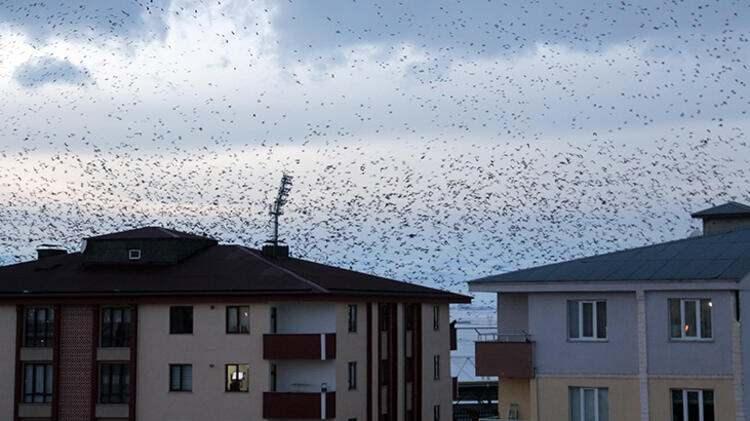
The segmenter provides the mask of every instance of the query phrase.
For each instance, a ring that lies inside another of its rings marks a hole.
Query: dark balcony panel
[[[336,334],[324,334],[325,353],[322,357],[321,334],[264,334],[263,353],[264,360],[286,360],[297,359],[308,360],[335,359],[336,355]]]
[[[497,376],[501,378],[513,378],[526,379],[533,378],[533,342],[496,342],[477,342],[475,350],[476,376]]]
[[[332,419],[336,417],[335,402],[335,392],[327,392],[323,398],[320,393],[271,392],[266,392],[263,396],[263,418],[270,419]],[[322,401],[325,400],[325,414],[322,414]]]

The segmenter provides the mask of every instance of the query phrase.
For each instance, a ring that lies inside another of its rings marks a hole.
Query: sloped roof
[[[166,228],[153,226],[150,226],[95,236],[86,238],[89,240],[140,240],[163,239],[213,240],[212,238],[174,230]]]
[[[672,281],[715,280],[738,281],[750,273],[750,229],[741,229],[731,232],[694,237],[690,238],[557,263],[491,276],[471,281],[470,284],[501,282],[592,281]]]
[[[692,218],[728,218],[742,216],[750,217],[750,206],[737,202],[731,201],[724,204],[712,207],[692,214]]]
[[[273,259],[265,257],[261,251],[237,245],[214,244],[175,264],[151,266],[103,265],[86,265],[84,254],[74,253],[49,257],[39,260],[0,267],[0,296],[53,296],[62,294],[76,296],[104,295],[108,296],[125,295],[147,296],[152,295],[243,295],[348,296],[354,295],[447,301],[452,302],[470,302],[470,297],[296,258]],[[131,238],[132,232],[128,231],[121,236],[112,235],[107,238]],[[155,235],[166,235],[163,231]]]

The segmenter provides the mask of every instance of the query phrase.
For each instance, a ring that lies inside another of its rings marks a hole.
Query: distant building
[[[220,245],[215,239],[159,228],[151,227],[88,238],[83,252],[70,254],[54,248],[39,249],[39,260],[0,268],[0,393],[0,419],[75,421],[102,420],[159,421],[195,420],[240,421],[268,419],[395,420],[449,420],[452,412],[452,380],[450,376],[450,334],[449,303],[468,302],[468,297],[289,257],[287,248],[279,246],[257,250],[235,245]]]
[[[750,412],[750,323],[746,322],[750,300],[750,207],[731,202],[692,215],[703,220],[703,235],[690,238],[522,270],[471,281],[470,290],[474,292],[494,292],[498,294],[498,333],[493,339],[476,343],[476,370],[479,375],[499,375],[499,410],[501,419],[593,421],[707,421],[745,420]]]

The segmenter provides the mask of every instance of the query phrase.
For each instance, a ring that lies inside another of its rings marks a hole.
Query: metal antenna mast
[[[275,246],[279,246],[279,218],[283,213],[283,207],[287,202],[288,196],[291,190],[293,177],[284,173],[281,178],[281,182],[276,199],[270,207],[270,212],[269,212],[273,219],[273,232],[272,239],[266,242]]]

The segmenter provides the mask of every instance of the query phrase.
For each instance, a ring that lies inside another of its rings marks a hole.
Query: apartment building
[[[268,246],[261,250],[218,243],[216,239],[155,227],[149,227],[88,238],[81,252],[71,253],[55,249],[40,249],[37,261],[0,267],[0,391],[0,420],[106,421],[125,420],[146,421],[316,419],[352,421],[449,420],[451,416],[450,339],[449,303],[470,301],[468,297],[290,257],[286,246]]]
[[[745,304],[750,302],[750,206],[731,202],[691,215],[703,220],[703,234],[680,240],[506,273],[469,282],[471,291],[497,293],[498,333],[476,344],[476,370],[479,375],[499,375],[499,411],[503,419],[543,421],[712,421],[745,420],[750,408],[748,392],[750,361],[750,325]]]

